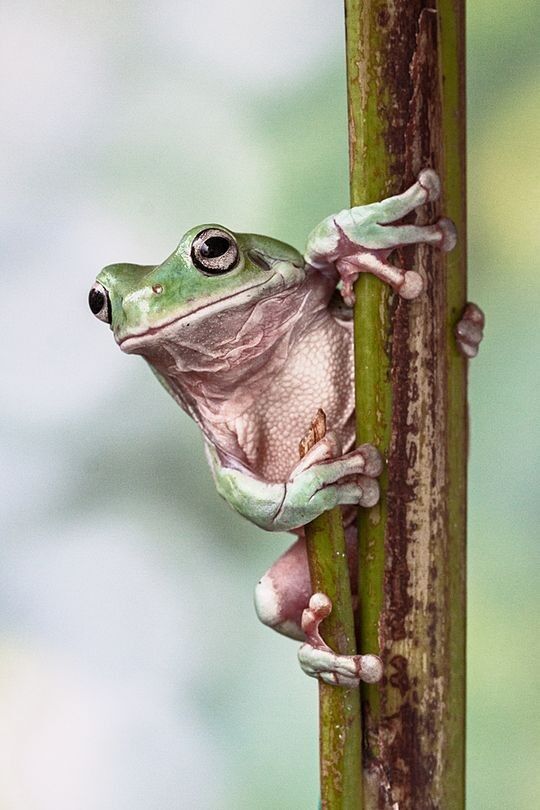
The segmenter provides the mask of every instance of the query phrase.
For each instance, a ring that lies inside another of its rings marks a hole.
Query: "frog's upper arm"
[[[286,492],[286,483],[270,482],[258,477],[238,463],[230,466],[223,462],[216,448],[206,441],[206,453],[212,472],[217,491],[234,509],[260,527],[267,530],[281,529],[284,527],[276,525],[276,517],[280,511]]]

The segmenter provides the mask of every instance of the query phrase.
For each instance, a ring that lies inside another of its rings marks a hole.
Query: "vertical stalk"
[[[359,689],[339,687],[319,681],[319,743],[321,804],[322,810],[363,810],[361,755],[360,695]],[[329,596],[333,605],[332,613],[321,625],[322,636],[332,649],[341,654],[354,654],[356,650],[355,631],[344,533],[340,508],[336,508],[317,518],[305,527],[308,557],[313,592],[322,592]]]
[[[442,808],[457,810],[464,807],[465,587],[466,458],[467,448],[466,365],[455,349],[453,331],[466,299],[464,29],[464,0],[346,0],[351,204],[364,204],[404,190],[423,167],[434,167],[442,179],[443,195],[441,203],[415,215],[421,224],[443,212],[457,223],[459,246],[447,256],[424,246],[401,250],[393,259],[425,275],[427,291],[414,303],[396,299],[378,280],[363,275],[356,284],[355,333],[358,441],[378,444],[388,460],[380,505],[360,515],[359,564],[360,651],[381,651],[386,673],[381,684],[362,687],[364,738],[364,798],[366,810]]]
[[[321,805],[323,810],[363,810],[361,755],[360,690],[333,686],[319,680],[319,736]],[[306,543],[312,591],[325,593],[332,600],[333,610],[321,625],[322,637],[339,654],[354,654],[356,650],[355,629],[345,537],[340,509],[338,507],[323,514],[305,526]],[[301,455],[305,454],[316,441],[324,436],[326,429],[325,412],[319,411],[300,447]]]

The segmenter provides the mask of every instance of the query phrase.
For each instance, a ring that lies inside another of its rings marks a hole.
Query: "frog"
[[[399,246],[423,244],[448,252],[456,245],[456,228],[445,216],[426,226],[400,222],[406,215],[439,197],[442,185],[434,169],[421,170],[414,184],[399,194],[377,202],[345,209],[324,219],[310,233],[304,253],[272,237],[236,232],[214,223],[188,229],[171,255],[158,265],[112,264],[102,268],[88,296],[92,314],[109,325],[121,351],[143,357],[167,392],[200,428],[216,489],[234,510],[267,532],[293,532],[296,541],[261,578],[255,587],[255,610],[261,622],[300,643],[298,658],[305,673],[334,685],[350,687],[379,681],[384,671],[376,650],[354,655],[339,655],[324,643],[319,627],[333,607],[327,595],[311,593],[303,526],[328,510],[340,506],[344,515],[352,589],[356,588],[355,510],[375,506],[380,496],[378,479],[384,467],[380,451],[371,444],[355,445],[353,336],[350,313],[354,298],[354,284],[360,273],[370,273],[385,282],[403,299],[411,300],[421,295],[425,282],[419,273],[393,265],[388,257]],[[469,303],[455,328],[458,349],[468,358],[475,355],[483,335],[483,312]],[[322,411],[329,429],[299,458],[298,444],[317,411]]]

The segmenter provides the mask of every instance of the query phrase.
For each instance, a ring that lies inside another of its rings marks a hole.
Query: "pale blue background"
[[[214,492],[196,429],[157,385],[141,360],[120,354],[106,327],[90,316],[85,297],[99,267],[116,259],[150,264],[167,256],[185,230],[198,222],[220,221],[234,229],[267,233],[302,247],[309,228],[348,200],[342,4],[318,0],[263,2],[41,2],[4,0],[1,25],[2,215],[2,533],[0,577],[0,805],[3,810],[215,810],[315,808],[317,795],[316,686],[297,670],[295,644],[259,626],[251,607],[253,583],[289,541],[257,531],[232,513]],[[472,437],[470,503],[469,693],[469,807],[473,810],[524,810],[538,805],[537,672],[533,638],[537,623],[538,461],[538,134],[540,111],[537,3],[475,0],[469,14],[470,295],[486,308],[487,341],[471,373]]]

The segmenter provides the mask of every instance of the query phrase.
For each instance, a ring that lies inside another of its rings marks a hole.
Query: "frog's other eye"
[[[90,309],[97,318],[109,324],[112,324],[110,300],[108,292],[100,283],[96,282],[89,292],[88,301]]]
[[[229,272],[238,264],[239,256],[238,247],[233,237],[225,231],[219,229],[211,228],[200,232],[193,241],[191,249],[191,257],[194,265],[206,275],[219,275]]]

